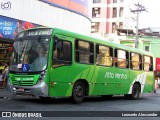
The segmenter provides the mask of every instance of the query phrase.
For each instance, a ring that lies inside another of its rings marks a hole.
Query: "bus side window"
[[[75,45],[75,49],[76,53],[75,56],[76,62],[86,64],[93,64],[94,62],[94,45],[95,44],[84,41],[80,40],[76,40]]]
[[[100,65],[111,66],[113,65],[113,61],[112,63],[113,59],[113,52],[112,54],[113,50],[113,49],[109,47],[100,45],[96,45],[96,64]]]
[[[147,71],[153,71],[153,58],[148,56],[144,56],[144,70]]]
[[[150,57],[150,66],[149,71],[153,71],[153,57]]]
[[[117,66],[118,66],[117,61],[118,63],[117,54],[117,49],[115,49],[114,52],[114,58],[113,62],[114,60],[114,65]]]
[[[128,68],[128,57],[129,59],[128,55],[129,55],[127,51],[121,50],[117,50],[117,66],[121,68]]]
[[[142,68],[143,64],[142,59],[142,55],[140,55],[140,65],[139,63],[140,70],[144,69]]]
[[[147,56],[142,57],[144,58],[144,69],[145,71],[149,71],[150,59],[150,58],[151,57]]]
[[[63,40],[60,40],[56,39],[54,43],[53,52],[52,66],[55,67],[64,65],[68,65],[72,63],[71,47],[71,45],[72,47],[71,42]]]
[[[129,68],[129,52],[126,51],[126,68]]]
[[[131,69],[139,70],[142,69],[142,62],[141,55],[136,53],[131,53],[130,57],[131,55],[131,61],[130,59],[131,65]]]

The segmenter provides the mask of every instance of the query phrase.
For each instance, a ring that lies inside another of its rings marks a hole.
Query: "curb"
[[[0,97],[0,99],[12,99],[9,97]]]

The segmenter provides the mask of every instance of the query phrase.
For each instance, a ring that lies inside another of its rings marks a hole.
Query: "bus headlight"
[[[40,75],[39,80],[38,78],[38,82],[43,82],[45,78],[46,74],[46,71],[43,71]]]

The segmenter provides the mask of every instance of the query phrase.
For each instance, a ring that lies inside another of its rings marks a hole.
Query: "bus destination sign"
[[[26,36],[30,36],[43,35],[51,35],[52,33],[52,29],[48,28],[47,29],[43,28],[45,29],[34,29],[21,32],[17,35],[17,38],[21,38]]]
[[[41,35],[51,35],[52,33],[52,29],[36,29],[34,30],[29,30],[26,34],[26,36],[30,36]]]

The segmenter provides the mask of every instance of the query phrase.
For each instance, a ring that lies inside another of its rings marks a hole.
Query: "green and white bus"
[[[13,94],[14,95],[30,95],[42,98],[48,98],[71,97],[74,102],[79,103],[83,101],[86,96],[108,96],[117,95],[121,94],[129,98],[138,100],[140,93],[152,92],[154,89],[153,62],[152,54],[145,52],[140,51],[140,50],[103,40],[86,36],[63,30],[56,28],[35,28],[20,32],[17,36],[13,46],[13,53],[10,61],[9,76],[9,81],[8,83]]]

